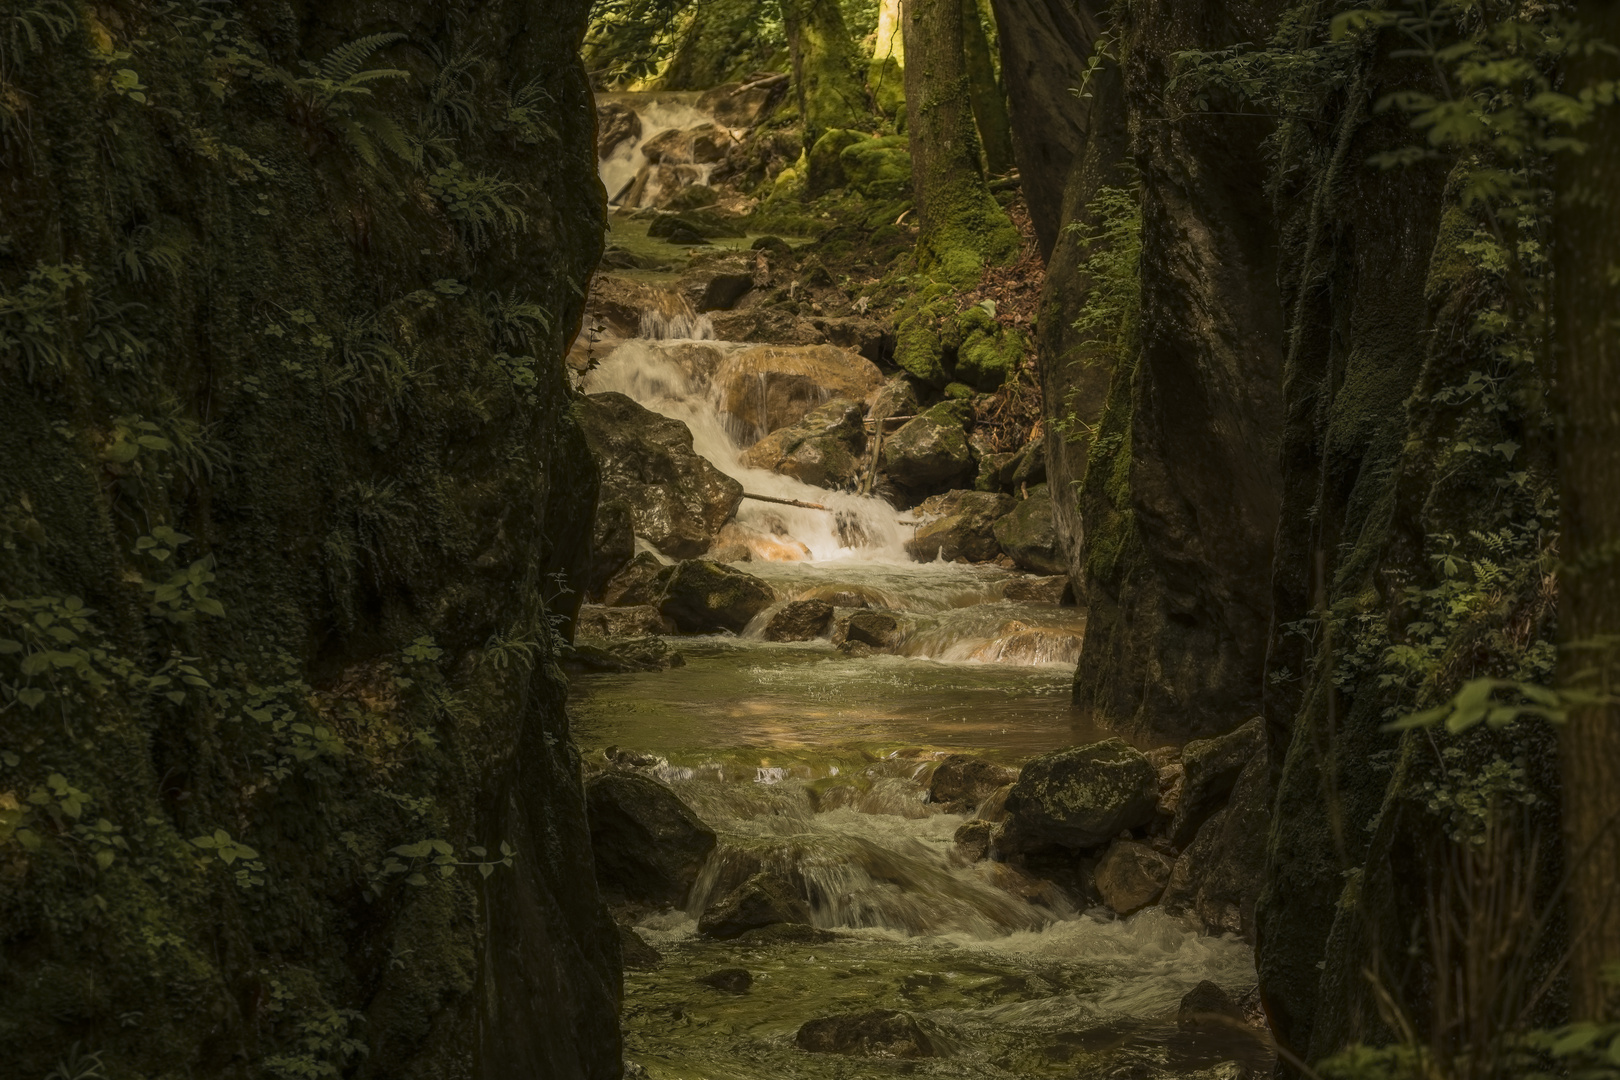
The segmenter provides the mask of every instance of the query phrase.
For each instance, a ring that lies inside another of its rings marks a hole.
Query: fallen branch
[[[829,512],[830,508],[820,504],[790,499],[759,495],[745,492],[743,498],[758,501]]]

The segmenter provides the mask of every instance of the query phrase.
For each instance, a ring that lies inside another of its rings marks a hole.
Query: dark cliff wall
[[[0,1056],[17,1076],[43,1077],[71,1048],[100,1055],[107,1076],[611,1077],[619,1074],[617,942],[595,888],[580,783],[552,649],[569,622],[595,498],[595,466],[572,417],[561,357],[580,320],[582,288],[601,250],[603,204],[594,169],[594,112],[576,54],[588,4],[582,2],[101,4],[13,3],[0,51],[0,511]]]

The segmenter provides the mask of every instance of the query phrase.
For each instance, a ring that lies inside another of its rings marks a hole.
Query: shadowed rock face
[[[644,776],[626,773],[606,773],[591,777],[584,786],[598,880],[611,898],[673,906],[682,905],[704,861],[716,845],[716,835],[666,786]]]
[[[756,616],[768,608],[775,600],[774,590],[765,582],[727,565],[709,560],[689,560],[678,565],[668,580],[659,603],[660,612],[684,633],[711,633],[719,630],[740,631]]]
[[[1158,773],[1143,755],[1119,739],[1040,756],[1025,764],[1005,803],[1009,818],[1001,845],[1010,851],[1050,845],[1081,849],[1102,845],[1124,830],[1140,827],[1150,821],[1158,800]]]
[[[688,558],[704,554],[742,499],[742,486],[693,451],[693,436],[683,423],[652,412],[621,393],[585,395],[577,409],[586,438],[602,464],[604,496],[621,500],[629,509],[635,532],[671,557]]]

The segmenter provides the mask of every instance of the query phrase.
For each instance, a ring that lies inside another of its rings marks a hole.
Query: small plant
[[[485,249],[493,238],[517,232],[528,225],[528,215],[511,200],[524,194],[523,186],[494,174],[469,171],[463,162],[455,161],[431,172],[427,178],[428,190],[442,203],[451,219],[460,227],[464,242],[475,251]]]
[[[46,1074],[45,1080],[105,1080],[101,1058],[102,1052],[82,1052],[80,1043],[74,1042],[66,1058],[62,1059],[52,1071]]]

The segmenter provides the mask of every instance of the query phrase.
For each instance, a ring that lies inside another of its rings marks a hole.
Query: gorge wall
[[[18,1076],[41,1076],[72,1055],[97,1053],[107,1076],[619,1076],[618,939],[595,889],[579,774],[554,654],[572,616],[596,495],[596,467],[573,418],[561,359],[579,324],[584,286],[601,250],[604,208],[594,154],[594,108],[578,55],[588,3],[499,0],[470,9],[444,2],[155,4],[24,4],[0,50],[0,548],[0,1053]]]

